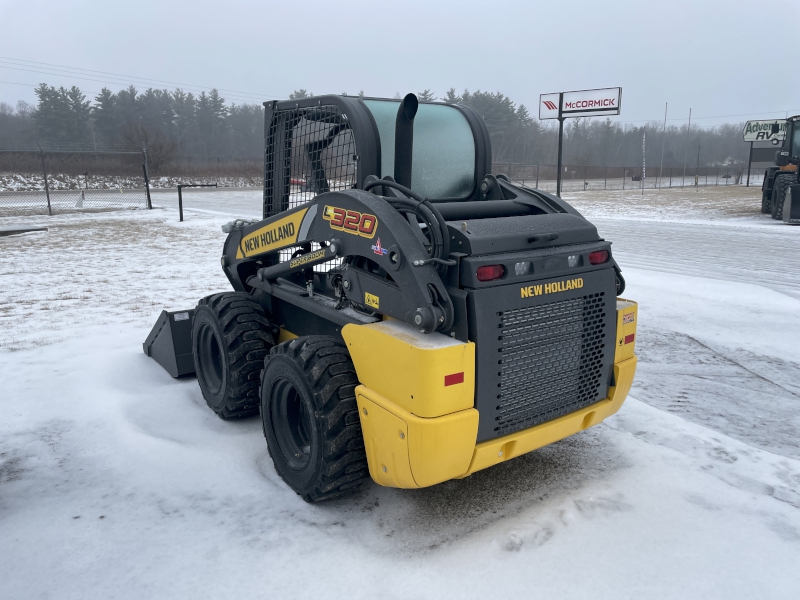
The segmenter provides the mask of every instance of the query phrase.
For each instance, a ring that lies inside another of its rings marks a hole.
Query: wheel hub
[[[209,325],[205,324],[201,327],[199,334],[199,353],[198,357],[201,371],[198,375],[202,376],[207,387],[211,393],[216,394],[221,390],[223,382],[223,354],[221,346],[213,329]]]
[[[288,465],[294,470],[303,470],[308,466],[311,460],[312,430],[312,418],[306,405],[299,391],[288,379],[281,378],[275,382],[272,393],[274,401],[271,403],[272,419],[274,426],[274,432],[280,451]]]

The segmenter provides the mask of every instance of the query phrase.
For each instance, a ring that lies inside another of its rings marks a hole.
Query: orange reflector
[[[624,340],[624,344],[628,344],[634,342],[635,334],[630,334],[626,336]]]
[[[446,375],[444,378],[444,385],[447,386],[464,383],[464,372],[454,373],[455,374]]]

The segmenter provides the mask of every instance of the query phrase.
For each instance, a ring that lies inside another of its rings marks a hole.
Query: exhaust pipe
[[[400,103],[396,119],[394,165],[394,177],[396,182],[411,189],[412,173],[413,129],[414,119],[418,109],[419,103],[415,94],[409,92]]]

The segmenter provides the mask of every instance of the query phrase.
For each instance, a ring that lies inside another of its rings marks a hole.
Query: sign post
[[[559,125],[558,151],[557,156],[557,185],[556,194],[560,199],[561,195],[561,192],[563,164],[562,157],[563,159],[563,137],[564,119],[562,110],[563,108],[563,93],[559,93],[559,113],[558,117]]]
[[[620,114],[622,87],[552,93],[540,95],[539,120],[555,119],[559,120],[558,161],[557,185],[556,196],[561,196],[563,169],[563,141],[564,119],[569,118],[603,116]]]
[[[749,187],[754,142],[771,142],[776,145],[785,139],[786,131],[786,120],[753,120],[746,122],[743,131],[743,140],[750,143],[750,148],[748,162],[748,170],[746,187]],[[775,123],[780,127],[778,133],[772,133],[772,127]]]

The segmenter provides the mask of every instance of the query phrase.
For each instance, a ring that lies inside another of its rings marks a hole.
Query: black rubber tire
[[[240,292],[228,292],[209,296],[200,300],[195,311],[192,326],[192,346],[195,368],[202,393],[209,407],[222,419],[231,419],[244,417],[258,413],[260,405],[259,395],[260,375],[264,359],[275,343],[275,328],[269,321],[262,306],[248,294]]]
[[[327,336],[310,336],[298,338],[275,346],[266,360],[261,379],[261,412],[264,434],[276,471],[289,486],[307,502],[320,502],[348,494],[359,488],[369,475],[361,427],[354,390],[358,382],[355,370],[344,342],[340,339]]]
[[[786,195],[789,187],[794,181],[794,174],[778,174],[775,178],[772,192],[771,205],[771,215],[774,220],[783,220],[783,208]]]
[[[771,214],[771,196],[766,193],[766,191],[762,190],[761,213],[764,214]]]

